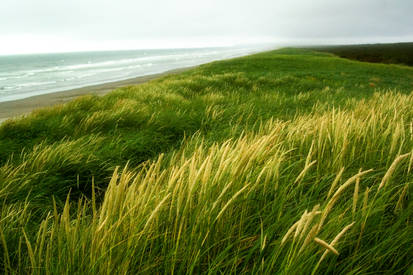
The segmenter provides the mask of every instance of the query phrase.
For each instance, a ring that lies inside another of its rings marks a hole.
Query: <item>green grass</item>
[[[103,97],[82,97],[64,105],[38,110],[23,118],[4,122],[0,127],[0,256],[0,268],[3,273],[65,274],[188,273],[262,273],[300,274],[348,273],[355,274],[378,273],[409,273],[413,271],[413,204],[411,200],[413,179],[413,69],[405,66],[361,63],[303,49],[283,49],[240,58],[207,64],[181,74],[168,76],[142,85],[119,89]]]
[[[310,47],[314,50],[332,53],[341,57],[366,62],[407,65],[409,66],[413,66],[413,43],[406,43],[378,44],[347,45],[326,46]]]

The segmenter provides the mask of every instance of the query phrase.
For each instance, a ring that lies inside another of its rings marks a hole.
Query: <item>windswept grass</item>
[[[198,273],[320,274],[329,273],[408,273],[413,271],[413,205],[411,201],[413,178],[413,69],[401,67],[356,63],[313,52],[290,49],[208,64],[182,74],[168,77],[139,86],[117,90],[102,98],[88,97],[78,99],[68,104],[38,111],[25,118],[6,122],[0,129],[1,164],[0,171],[0,196],[2,205],[0,216],[1,269],[5,273],[61,274]],[[378,88],[367,84],[373,76],[381,80]]]

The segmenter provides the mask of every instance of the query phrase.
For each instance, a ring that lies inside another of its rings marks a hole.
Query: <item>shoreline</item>
[[[116,89],[128,86],[137,85],[171,74],[175,74],[189,70],[197,66],[192,66],[190,67],[180,68],[167,71],[166,72],[136,77],[118,81],[110,82],[61,91],[38,95],[16,100],[0,102],[0,124],[8,119],[15,118],[27,114],[36,109],[51,106],[68,102],[80,96],[92,94],[95,95],[102,96]]]

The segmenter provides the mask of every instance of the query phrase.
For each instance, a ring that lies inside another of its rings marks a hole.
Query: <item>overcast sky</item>
[[[19,53],[142,48],[214,46],[224,46],[237,44],[265,42],[278,43],[351,43],[413,41],[413,0],[186,0],[6,0],[0,0],[0,54]]]

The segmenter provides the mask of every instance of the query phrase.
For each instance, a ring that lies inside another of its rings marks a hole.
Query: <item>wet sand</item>
[[[179,73],[190,69],[194,67],[184,68],[168,71],[164,73],[150,75],[133,78],[120,81],[112,82],[90,86],[69,90],[34,96],[17,100],[4,102],[0,102],[0,123],[9,118],[17,117],[29,113],[33,110],[38,108],[50,106],[67,102],[79,96],[91,94],[102,96],[115,89],[127,86],[140,84],[166,75]]]

